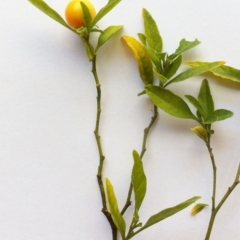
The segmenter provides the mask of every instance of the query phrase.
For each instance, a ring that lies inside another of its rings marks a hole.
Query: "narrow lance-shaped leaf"
[[[236,82],[240,82],[240,70],[226,65],[223,65],[219,67],[214,68],[209,71],[214,74],[216,76],[226,79],[231,80]],[[207,62],[202,62],[196,61],[198,62],[187,62],[186,64],[190,66],[195,67],[201,66],[207,64]]]
[[[139,71],[140,75],[142,80],[145,85],[152,84],[153,82],[153,76],[152,63],[150,58],[142,44],[132,37],[128,36],[124,36],[123,38],[131,49],[133,50],[135,59],[137,60]]]
[[[134,235],[155,224],[173,215],[184,209],[193,203],[197,201],[201,197],[193,197],[193,198],[186,200],[186,201],[179,204],[173,207],[165,209],[154,215],[150,217],[144,226],[136,232],[135,233]]]
[[[180,55],[175,59],[168,65],[164,71],[164,76],[168,79],[169,79],[173,76],[174,76],[177,71],[179,68],[182,62],[182,55]]]
[[[155,52],[150,49],[151,48],[145,47],[145,49],[152,61],[154,65],[155,65],[158,69],[161,64],[161,62],[157,55],[156,56]]]
[[[202,82],[200,90],[198,97],[198,101],[200,104],[203,110],[203,117],[206,118],[211,115],[214,110],[214,104],[211,93],[208,82],[205,78]]]
[[[132,174],[132,183],[135,196],[135,209],[138,210],[139,210],[145,196],[146,192],[147,182],[143,167],[142,161],[139,155],[136,151],[133,151],[134,167],[133,165]]]
[[[90,12],[88,8],[84,2],[80,2],[82,9],[83,14],[83,18],[85,25],[87,29],[91,29],[90,28],[92,22],[92,18]]]
[[[120,2],[122,1],[120,0],[109,0],[107,4],[108,5],[106,5],[101,9],[99,11],[93,20],[92,25],[91,27],[95,26],[97,22],[101,19],[110,11]]]
[[[144,8],[142,12],[143,16],[144,22],[145,33],[147,40],[148,45],[150,49],[154,50],[157,52],[161,53],[163,45],[161,36],[160,35],[157,25],[155,21],[152,17],[150,13],[145,9]]]
[[[141,43],[142,43],[145,47],[147,43],[146,36],[144,34],[140,33],[137,34]]]
[[[125,239],[126,224],[124,219],[119,210],[119,209],[116,197],[114,191],[114,189],[109,179],[106,179],[107,198],[108,200],[109,209],[113,220],[123,239]]]
[[[27,0],[30,2],[36,7],[51,18],[53,19],[70,30],[74,32],[75,32],[75,30],[71,28],[57,12],[47,5],[44,1],[40,0]]]
[[[115,34],[123,27],[121,26],[110,26],[104,30],[100,35],[98,39],[98,43],[96,49],[96,51],[111,38]]]
[[[204,115],[203,108],[202,107],[196,98],[190,95],[185,95],[185,96],[194,107],[198,110],[201,115]]]
[[[166,86],[172,83],[183,81],[194,76],[199,75],[203,73],[207,72],[214,68],[218,67],[224,64],[226,62],[220,61],[218,62],[214,62],[206,64],[205,65],[190,69],[183,72],[178,75],[166,84]]]
[[[85,42],[85,46],[87,55],[90,61],[92,61],[94,58],[94,50],[92,45]]]
[[[170,91],[166,89],[156,86],[154,86],[150,85],[146,87],[146,93],[157,107],[160,108],[167,113],[175,117],[186,119],[192,119],[197,121],[197,119],[192,113],[188,106],[182,98],[174,94]]]
[[[167,54],[166,52],[158,53],[157,51],[156,55],[158,56],[159,60],[160,60],[164,62],[166,60]]]
[[[179,46],[176,50],[175,53],[168,57],[171,59],[173,59],[177,56],[195,47],[201,43],[198,39],[196,39],[193,41],[187,41],[186,39],[182,39],[180,42]]]
[[[162,84],[166,83],[168,80],[166,77],[161,74],[160,74],[159,70],[155,67],[154,66],[153,70],[156,75]]]

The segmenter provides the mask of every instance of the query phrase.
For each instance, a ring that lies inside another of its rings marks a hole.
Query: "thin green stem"
[[[212,202],[211,216],[210,218],[207,231],[205,238],[205,240],[209,240],[213,227],[216,216],[218,212],[225,202],[231,193],[240,182],[240,164],[235,178],[235,179],[232,185],[230,186],[225,194],[217,206],[216,205],[216,198],[217,178],[217,168],[216,166],[214,157],[210,143],[211,135],[212,134],[208,133],[208,140],[206,144],[207,146],[210,157],[212,163],[213,175],[213,183]],[[207,130],[211,130],[210,128]]]
[[[237,180],[237,177],[231,186],[230,186],[220,202],[219,203],[216,208],[215,211],[217,213],[225,202],[229,196],[235,188],[240,182],[239,177],[240,170],[240,166],[239,166],[237,174],[238,178]]]
[[[214,211],[212,212],[209,223],[207,231],[205,238],[205,240],[209,240],[210,238],[210,237],[214,223],[216,216],[218,212],[235,188],[240,182],[239,177],[240,179],[240,164],[237,172],[236,177],[232,185],[230,186],[225,194],[219,203],[216,207]]]
[[[158,116],[158,111],[156,106],[154,104],[154,112],[150,122],[147,128],[144,129],[144,134],[143,139],[141,152],[140,157],[142,159],[147,149],[146,147],[147,143],[147,140],[149,132],[151,129]],[[130,183],[127,199],[123,208],[121,212],[122,216],[123,215],[131,204],[131,197],[133,189],[132,183]]]
[[[103,153],[101,138],[99,132],[101,113],[101,86],[97,72],[96,65],[96,56],[94,53],[92,61],[92,71],[95,81],[97,93],[97,112],[95,128],[94,132],[98,149],[99,155],[99,163],[97,175],[97,179],[101,196],[102,202],[102,211],[109,223],[112,231],[112,240],[117,240],[117,229],[115,224],[107,207],[106,195],[104,185],[102,179],[102,175],[105,157]]]
[[[207,146],[211,161],[212,165],[213,175],[213,181],[212,198],[212,211],[214,211],[215,210],[216,194],[217,177],[217,169],[213,153],[212,149],[210,145],[210,136],[209,138],[209,142],[208,140]]]

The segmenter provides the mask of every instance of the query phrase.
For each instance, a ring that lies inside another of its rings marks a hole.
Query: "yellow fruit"
[[[94,7],[91,2],[90,2],[87,0],[72,0],[67,6],[65,12],[65,16],[68,23],[72,28],[78,28],[83,27],[85,26],[83,18],[83,13],[82,8],[80,2],[83,2],[88,8],[92,19],[96,16],[96,12]]]

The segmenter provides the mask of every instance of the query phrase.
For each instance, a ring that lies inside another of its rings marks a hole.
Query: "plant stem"
[[[102,144],[101,142],[101,138],[99,134],[99,130],[101,114],[101,85],[98,76],[96,66],[96,55],[94,54],[92,61],[92,71],[95,81],[97,93],[97,112],[95,128],[94,132],[98,149],[99,155],[99,163],[97,175],[97,179],[101,196],[102,202],[102,211],[109,223],[112,231],[112,240],[117,240],[117,229],[109,211],[108,210],[107,206],[106,195],[103,182],[102,180],[102,176],[103,168],[105,157],[103,154]]]
[[[217,168],[216,166],[214,157],[210,143],[211,138],[211,134],[209,132],[208,137],[208,139],[207,146],[211,161],[212,165],[213,175],[213,183],[212,200],[212,211],[216,210],[215,209],[216,193],[217,177]]]
[[[209,222],[207,232],[205,238],[205,240],[209,240],[212,230],[216,216],[218,212],[229,196],[234,189],[240,182],[239,180],[240,176],[240,164],[235,178],[235,179],[232,185],[230,186],[225,194],[222,199],[216,207],[216,197],[217,177],[217,168],[216,166],[214,157],[210,143],[211,135],[209,132],[208,136],[208,140],[206,144],[210,157],[212,163],[213,175],[213,184],[212,203],[211,216]]]
[[[148,136],[149,132],[151,129],[158,116],[158,111],[156,106],[154,104],[154,112],[150,122],[147,128],[144,129],[144,134],[143,138],[141,154],[140,153],[140,158],[142,159],[147,149],[146,147],[147,141]],[[123,208],[121,212],[122,216],[123,215],[131,204],[131,197],[133,189],[132,183],[130,183],[127,199]]]

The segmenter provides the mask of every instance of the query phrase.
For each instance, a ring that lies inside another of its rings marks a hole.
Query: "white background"
[[[34,7],[26,0],[18,1],[9,0],[0,2],[0,133],[0,240],[104,240],[111,239],[111,231],[101,211],[101,203],[96,178],[98,155],[93,133],[96,110],[96,92],[90,64],[87,60],[82,42],[74,34],[46,16]],[[106,160],[104,174],[113,183],[120,207],[124,204],[130,180],[133,148],[140,151],[144,127],[148,125],[152,112],[152,106],[146,96],[136,97],[143,88],[132,53],[120,39],[122,35],[135,35],[143,30],[141,11],[143,7],[147,8],[157,22],[164,40],[164,50],[173,53],[182,37],[193,41],[196,37],[203,43],[183,57],[185,61],[194,60],[210,61],[225,60],[228,64],[240,69],[240,21],[239,16],[240,2],[236,0],[227,1],[155,0],[123,0],[111,13],[99,22],[99,27],[103,29],[109,25],[124,24],[124,30],[108,43],[99,51],[98,68],[103,90],[101,133]],[[193,121],[185,121],[173,118],[160,111],[160,116],[150,134],[144,161],[146,174],[148,178],[148,191],[140,213],[143,223],[152,214],[197,195],[202,196],[201,202],[211,204],[212,173],[210,160],[204,143],[191,133],[190,128],[196,126]],[[233,181],[240,158],[240,133],[239,120],[240,84],[218,79],[210,76],[210,84],[217,108],[227,108],[235,113],[234,118],[214,124],[213,148],[219,172],[218,178],[217,201],[221,198]],[[135,237],[136,240],[203,240],[210,215],[210,206],[194,217],[190,216],[190,207],[185,210],[145,231]],[[220,211],[214,226],[211,240],[240,240],[240,234],[240,186],[238,186]],[[196,97],[203,75],[170,87],[180,95],[191,94]],[[63,15],[67,0],[48,0],[47,3]],[[98,10],[106,4],[106,0],[95,0],[94,4]],[[132,207],[130,207],[126,215],[127,222],[131,219]]]

